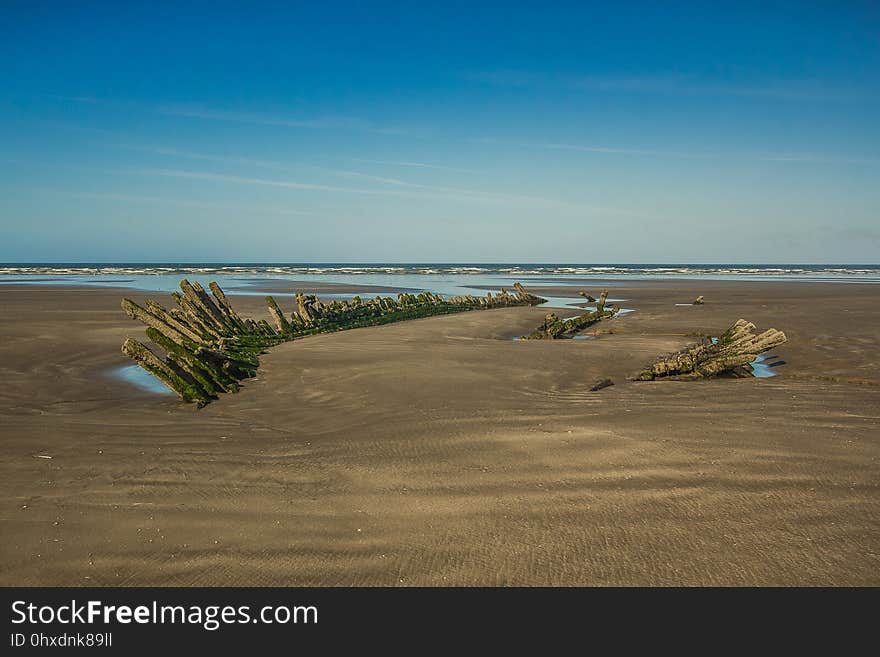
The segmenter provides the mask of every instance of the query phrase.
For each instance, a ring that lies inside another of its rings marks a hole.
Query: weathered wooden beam
[[[189,299],[179,293],[174,292],[172,295],[185,317],[186,322],[191,326],[204,334],[209,341],[218,340],[224,337],[223,333],[217,329],[213,322],[209,322],[204,319],[202,311]]]
[[[290,324],[278,306],[275,300],[272,296],[267,296],[266,301],[270,315],[271,315],[278,333],[285,334],[290,332],[291,328]]]
[[[274,327],[265,320],[244,319],[237,314],[222,289],[215,282],[209,283],[210,297],[199,283],[191,283],[185,279],[180,284],[181,293],[171,293],[179,307],[168,310],[151,300],[146,310],[127,298],[121,303],[125,313],[147,325],[147,336],[167,353],[164,360],[137,341],[128,338],[122,350],[185,400],[204,405],[222,392],[236,392],[239,388],[239,382],[254,375],[259,365],[258,356],[267,347],[302,336],[476,309],[538,304],[545,300],[530,294],[519,284],[514,285],[517,295],[488,293],[485,297],[463,296],[446,299],[430,292],[400,294],[397,299],[378,296],[366,302],[358,296],[350,301],[336,301],[326,304],[314,295],[296,294],[296,309],[288,320],[270,295],[266,300]]]
[[[145,309],[129,299],[124,298],[121,303],[122,308],[128,316],[141,322],[148,326],[153,328],[161,333],[176,343],[180,344],[184,344],[191,339],[188,335],[169,324],[164,321],[160,317]]]
[[[223,372],[222,368],[216,362],[203,357],[204,349],[191,350],[171,341],[154,329],[148,328],[146,332],[150,339],[165,350],[169,357],[173,357],[178,364],[189,373],[192,378],[199,383],[202,388],[209,396],[214,397],[220,392],[237,391],[238,385],[234,378]]]
[[[191,305],[193,313],[201,320],[203,324],[212,326],[215,330],[219,330],[221,333],[225,331],[226,327],[222,317],[219,312],[204,292],[200,285],[197,288],[186,279],[183,279],[179,285],[184,297]]]
[[[529,335],[523,336],[523,339],[562,339],[571,338],[588,327],[602,320],[612,318],[620,310],[615,306],[610,310],[604,309],[604,304],[607,297],[607,290],[601,294],[595,310],[588,310],[581,315],[567,320],[562,320],[554,313],[546,315],[543,323]]]
[[[760,354],[784,343],[788,340],[783,332],[771,328],[759,334],[755,334],[755,325],[742,319],[736,322],[715,341],[707,339],[689,346],[683,350],[659,359],[649,368],[640,373],[635,379],[644,381],[668,378],[686,380],[709,378],[727,372],[739,373],[752,371],[749,365]]]
[[[228,322],[235,328],[237,332],[247,332],[247,328],[243,320],[234,310],[224,292],[216,282],[209,282],[209,288],[214,298],[217,306],[221,312],[226,318]]]
[[[310,304],[308,298],[303,293],[297,293],[295,298],[297,305],[297,314],[305,324],[310,324],[313,322],[314,318],[309,309]]]
[[[199,344],[204,344],[205,340],[202,335],[193,330],[186,324],[176,318],[161,305],[150,299],[146,301],[147,307],[152,314],[188,338],[193,342]]]

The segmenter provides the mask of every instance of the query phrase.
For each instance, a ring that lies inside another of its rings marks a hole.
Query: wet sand
[[[121,295],[143,300],[146,295],[113,289],[0,286],[0,524],[0,584],[7,585],[795,585],[880,585],[880,288],[872,285],[767,282],[621,281],[611,293],[637,311],[598,326],[593,340],[521,343],[510,339],[537,326],[546,311],[535,307],[482,311],[312,337],[275,347],[243,390],[199,410],[120,382],[106,373],[129,362],[118,350],[125,336],[143,337],[142,325],[128,320],[118,308]],[[684,346],[690,333],[718,334],[739,317],[786,331],[790,342],[772,353],[786,362],[772,379],[629,383],[624,379],[660,354]],[[263,315],[260,297],[238,296],[233,301],[242,313]],[[611,377],[616,385],[594,393],[588,390],[597,377]],[[676,306],[703,294],[706,306]]]

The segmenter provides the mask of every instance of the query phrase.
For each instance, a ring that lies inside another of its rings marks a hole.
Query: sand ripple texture
[[[510,339],[541,323],[541,309],[518,308],[442,317],[309,338],[275,347],[243,390],[201,410],[121,384],[104,373],[126,361],[117,346],[134,328],[118,310],[119,294],[112,290],[0,289],[4,321],[0,326],[0,519],[0,585],[377,585],[880,584],[880,322],[872,285],[664,282],[615,289],[637,312],[608,323],[595,340],[519,343]],[[624,379],[655,356],[683,346],[689,333],[724,328],[740,317],[785,331],[791,340],[775,354],[787,362],[772,379],[629,383]],[[596,377],[611,377],[616,385],[593,393],[588,389]],[[700,309],[674,306],[700,294],[708,301]]]

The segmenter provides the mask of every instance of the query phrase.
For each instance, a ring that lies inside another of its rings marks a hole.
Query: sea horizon
[[[418,261],[303,261],[219,261],[58,261],[0,262],[0,275],[8,274],[66,270],[77,273],[111,270],[115,273],[126,271],[137,273],[154,270],[158,273],[210,270],[226,271],[230,270],[249,271],[282,270],[286,273],[317,271],[321,272],[342,270],[352,272],[363,270],[394,270],[403,273],[443,273],[448,270],[457,273],[507,273],[513,271],[563,274],[649,271],[654,272],[720,272],[743,273],[753,272],[784,273],[826,272],[833,273],[880,272],[880,263],[767,263],[679,262],[626,263],[610,262],[583,263],[571,262],[496,262],[468,261],[446,262]]]
[[[429,291],[446,296],[466,294],[475,289],[500,290],[518,281],[539,291],[542,286],[579,287],[613,287],[627,281],[684,280],[808,282],[879,284],[880,265],[812,264],[696,264],[666,263],[647,264],[625,263],[582,264],[564,263],[289,263],[159,262],[132,263],[96,262],[92,263],[0,263],[0,285],[20,284],[39,285],[119,287],[145,291],[176,291],[181,278],[190,278],[206,284],[213,279],[232,294],[264,294],[264,282],[287,281],[301,285],[326,283],[353,286],[366,294],[374,286],[404,290]],[[275,288],[272,293],[283,296],[293,293]]]

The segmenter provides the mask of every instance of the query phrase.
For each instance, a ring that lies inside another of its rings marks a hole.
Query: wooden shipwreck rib
[[[546,340],[571,338],[586,328],[604,319],[608,319],[614,316],[620,309],[615,305],[610,310],[605,308],[608,291],[604,290],[598,300],[584,292],[579,293],[590,302],[596,302],[595,310],[591,309],[579,316],[567,320],[563,320],[553,313],[546,315],[544,323],[528,335],[522,337],[522,339],[534,340],[539,339]]]
[[[202,406],[217,398],[220,393],[237,391],[241,380],[254,376],[259,365],[258,356],[268,347],[309,335],[473,310],[538,305],[546,300],[530,294],[518,282],[514,286],[514,295],[503,290],[498,294],[487,293],[486,297],[457,296],[446,299],[430,292],[397,294],[397,299],[379,296],[366,300],[356,296],[350,300],[322,303],[316,295],[296,294],[296,309],[287,317],[272,297],[267,295],[266,300],[272,323],[239,317],[222,290],[215,282],[209,284],[210,296],[200,284],[183,279],[180,284],[181,292],[171,294],[178,307],[168,309],[149,299],[143,307],[127,298],[121,304],[126,314],[146,325],[147,337],[165,353],[164,359],[133,337],[125,340],[121,350],[185,400]]]
[[[740,318],[721,336],[714,342],[708,338],[681,351],[660,359],[649,368],[639,374],[635,379],[641,381],[664,379],[691,380],[711,377],[724,373],[728,373],[738,377],[749,377],[754,375],[750,365],[761,353],[785,343],[787,339],[783,332],[771,328],[759,334],[755,333],[755,325]]]

